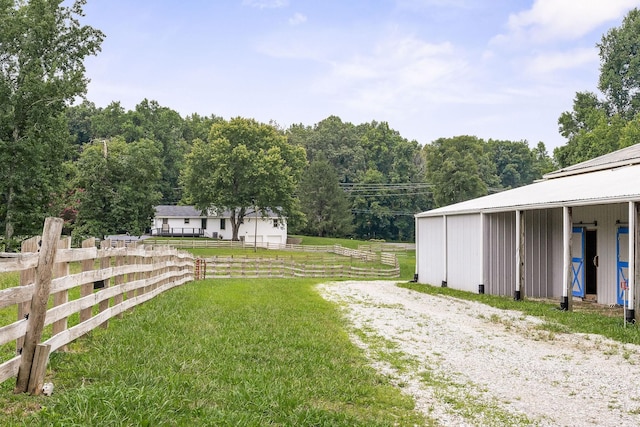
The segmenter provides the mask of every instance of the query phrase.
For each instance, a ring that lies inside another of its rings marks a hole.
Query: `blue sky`
[[[558,133],[557,118],[571,108],[576,91],[597,91],[599,60],[596,44],[609,29],[620,25],[628,10],[640,6],[639,0],[215,0],[88,0],[83,21],[101,30],[107,35],[100,54],[87,60],[88,98],[101,108],[117,100],[127,109],[132,109],[145,97],[181,113],[254,118],[262,122],[274,121],[285,128],[294,123],[313,125],[332,114],[355,124],[384,120],[404,137],[425,144],[444,136],[473,135],[486,139],[527,140],[531,147],[543,140],[550,151],[566,142]]]

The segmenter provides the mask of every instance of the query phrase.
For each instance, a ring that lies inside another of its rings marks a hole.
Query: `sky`
[[[532,148],[541,140],[550,152],[567,142],[558,132],[558,119],[562,112],[571,110],[576,92],[597,92],[600,60],[597,45],[610,28],[619,27],[628,11],[640,5],[640,0],[184,0],[88,0],[82,22],[106,33],[100,54],[86,60],[88,87],[87,99],[101,108],[116,100],[126,109],[132,109],[146,97],[185,116],[191,114],[252,118],[265,123],[273,121],[284,129],[293,124],[314,125],[333,114],[350,123],[386,122],[405,138],[427,144],[439,138],[471,134],[482,139],[526,140]]]

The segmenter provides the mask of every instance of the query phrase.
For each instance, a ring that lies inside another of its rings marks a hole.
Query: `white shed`
[[[204,237],[229,240],[233,237],[230,219],[230,212],[217,212],[213,210],[204,213],[192,206],[159,205],[155,207],[156,213],[150,233],[155,236],[173,236]],[[277,214],[270,211],[264,215],[251,213],[245,217],[244,222],[239,228],[238,237],[248,243],[258,243],[287,244],[287,224],[285,218],[278,218]]]
[[[428,211],[416,215],[416,280],[421,283],[446,286],[467,291],[514,296],[517,300],[524,296],[560,299],[561,308],[569,308],[570,298],[582,298],[605,304],[626,305],[628,321],[634,318],[637,297],[635,288],[638,257],[637,243],[638,205],[640,198],[640,143],[633,146],[545,175],[542,180],[526,186]]]

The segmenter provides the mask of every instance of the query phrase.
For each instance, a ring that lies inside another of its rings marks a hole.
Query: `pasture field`
[[[369,366],[363,353],[349,341],[344,320],[337,307],[323,299],[313,288],[321,279],[273,280],[217,280],[197,281],[162,294],[110,324],[107,330],[98,329],[71,344],[68,352],[51,354],[47,377],[56,386],[52,397],[12,395],[13,382],[2,384],[0,425],[137,425],[144,426],[219,425],[223,426],[300,425],[362,426],[431,425],[414,411],[414,402]]]

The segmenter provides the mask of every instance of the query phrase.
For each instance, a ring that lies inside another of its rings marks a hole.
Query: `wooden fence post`
[[[125,256],[120,254],[116,256],[116,268],[125,266]],[[114,305],[118,305],[123,303],[124,297],[124,293],[118,293],[114,298]],[[115,278],[115,286],[123,285],[125,282],[125,275],[117,275]],[[117,248],[121,250],[125,249],[126,246],[124,241],[118,241]],[[117,318],[122,318],[124,314],[120,313],[117,316]]]
[[[69,275],[69,262],[63,263],[54,263],[53,276],[57,278]],[[68,302],[68,290],[63,290],[65,291],[58,292],[53,295],[54,300],[52,305],[58,306]],[[52,327],[52,334],[55,335],[62,332],[67,329],[67,319],[66,317],[55,322]],[[67,237],[59,240],[58,245],[58,249],[71,249],[71,237]],[[62,351],[66,350],[66,346],[64,346]]]
[[[84,297],[92,294],[93,290],[93,283],[87,283],[80,286],[80,296]],[[89,307],[80,311],[80,322],[88,321],[92,316],[92,307]],[[94,267],[95,260],[89,259],[81,262],[81,267],[83,272],[92,271]],[[90,238],[82,241],[82,248],[91,248],[95,247],[95,238]]]
[[[31,312],[28,319],[27,327],[15,389],[14,393],[22,393],[26,391],[30,382],[30,377],[34,368],[33,364],[36,347],[42,336],[46,314],[55,256],[59,239],[61,234],[63,222],[62,218],[54,218],[48,217],[45,221],[42,240],[36,272],[35,288],[31,302]],[[27,391],[34,393],[36,389]]]
[[[38,251],[41,238],[40,236],[36,236],[22,242],[21,249],[21,253],[34,253]],[[36,271],[34,267],[31,269],[20,271],[20,285],[23,286],[28,285],[35,282]],[[30,313],[31,301],[27,301],[18,305],[18,320],[22,320]],[[16,339],[16,354],[21,354],[24,344],[24,336]]]
[[[102,255],[100,258],[100,269],[102,270],[107,269],[111,267],[111,257],[107,255],[107,250],[111,248],[111,240],[107,239],[100,242],[100,248],[102,251]],[[109,299],[105,299],[107,300],[100,301],[98,305],[99,309],[97,311],[102,312],[109,308]],[[110,283],[110,279],[103,280],[103,289],[109,288]],[[100,325],[103,329],[108,327],[108,319]]]

